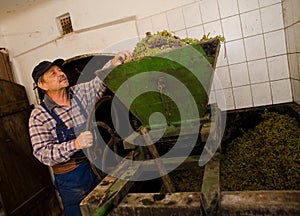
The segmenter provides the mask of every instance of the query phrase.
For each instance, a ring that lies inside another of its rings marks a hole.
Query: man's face
[[[58,91],[65,88],[69,86],[69,83],[65,73],[62,72],[61,68],[55,65],[53,65],[41,76],[43,76],[41,81],[38,82],[38,86],[42,89],[46,91]]]

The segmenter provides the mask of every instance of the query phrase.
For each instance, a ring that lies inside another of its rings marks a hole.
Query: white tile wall
[[[258,36],[249,37],[244,39],[245,45],[245,47],[246,57],[248,61],[260,59],[265,57],[265,51],[264,40],[262,35],[256,35]]]
[[[258,0],[238,0],[238,2],[240,13],[242,13],[252,10],[258,9],[259,7],[259,5]]]
[[[220,19],[219,11],[218,6],[217,0],[201,0],[200,3],[200,8],[202,16],[202,19],[203,23],[206,23]]]
[[[211,92],[210,90],[209,101],[208,103],[210,104],[217,103],[215,91],[213,89]]]
[[[197,25],[199,26],[192,27],[187,29],[187,33],[188,37],[193,38],[202,38],[202,37],[204,34],[204,30],[203,25]]]
[[[282,80],[271,82],[271,89],[273,101],[274,104],[282,103],[287,102],[291,102],[292,100],[291,83],[290,79],[286,79]]]
[[[268,82],[269,80],[268,72],[268,68],[266,59],[262,59],[260,60],[252,61],[248,62],[248,67],[250,80],[251,84],[259,83],[264,82]]]
[[[287,46],[287,51],[288,53],[292,53],[296,52],[297,40],[297,36],[295,30],[295,26],[291,26],[287,28],[286,28],[285,32],[286,40],[288,41]]]
[[[232,88],[227,88],[229,89],[217,90],[216,91],[216,98],[218,105],[221,110],[230,110],[235,109],[235,103],[234,101]]]
[[[289,69],[290,75],[292,79],[299,79],[300,75],[299,77],[298,68],[298,61],[297,54],[295,53],[291,54],[288,54]]]
[[[296,0],[286,0],[282,2],[283,8],[285,28],[285,32],[287,43],[288,60],[289,66],[289,73],[291,78],[291,82],[292,90],[293,100],[300,105],[300,43],[298,39],[300,34],[300,1]]]
[[[295,54],[300,51],[300,40],[298,40],[296,35],[300,35],[300,13],[295,8],[299,4],[300,10],[300,2],[295,4],[295,0],[285,0],[289,2],[293,2],[291,8],[296,11],[290,19],[291,26],[288,28],[284,26],[283,15],[284,11],[281,0],[196,0],[192,3],[142,19],[137,22],[139,33],[151,30],[154,31],[165,29],[173,31],[180,37],[202,38],[203,34],[208,34],[212,37],[219,35],[225,36],[226,42],[221,45],[216,67],[215,74],[219,79],[220,83],[213,81],[213,89],[210,95],[210,103],[215,102],[221,103],[221,107],[228,110],[248,107],[287,102],[292,100],[292,92],[300,92],[295,89],[299,87],[300,77],[300,54]],[[225,98],[226,104],[220,102],[223,95]],[[286,43],[286,38],[294,43]]]
[[[185,22],[187,28],[192,27],[199,25],[203,23],[202,20],[201,16],[200,7],[199,3],[195,3],[184,7],[183,9],[183,13]]]
[[[299,14],[300,6],[300,1],[291,1],[293,5],[292,9],[293,7],[293,9],[292,13],[294,18],[293,17],[293,22],[295,23],[299,21],[300,19],[300,12]]]
[[[233,92],[236,108],[237,109],[245,108],[248,107],[252,107],[253,105],[252,96],[251,92],[250,85],[246,86],[245,86],[234,88],[233,87]]]
[[[227,44],[223,43],[220,48],[219,55],[217,61],[217,67],[226,66],[228,65],[228,60],[226,45]]]
[[[219,7],[221,18],[229,17],[230,16],[237,15],[239,11],[238,12],[238,7],[237,0],[218,0]]]
[[[204,24],[204,31],[207,36],[209,34],[210,37],[213,37],[218,35],[222,35],[222,29],[220,20],[216,21],[215,21],[208,23]]]
[[[264,34],[265,43],[266,49],[267,57],[271,57],[272,56],[285,54],[287,51],[286,47],[284,30],[280,30],[276,31]]]
[[[293,97],[295,98],[293,98],[295,102],[298,102],[296,103],[300,104],[300,82],[299,80],[295,80],[294,79],[290,80],[292,81]]]
[[[294,26],[294,32],[296,36],[296,41],[295,39],[296,45],[296,51],[299,52],[300,52],[300,42],[299,38],[300,32],[300,21],[299,23],[300,19]]]
[[[252,11],[245,13],[241,14],[241,19],[242,29],[244,37],[252,36],[254,35],[261,34],[262,32],[262,26],[261,21],[260,14],[259,10],[254,10],[256,11]]]
[[[187,36],[187,32],[185,28],[184,30],[176,31],[175,32],[176,35],[181,38],[186,38]]]
[[[220,83],[214,79],[214,88],[217,90],[226,88],[230,88],[232,86],[231,81],[229,70],[229,67],[227,66],[223,66],[225,67],[220,67],[216,68],[215,73],[215,77],[217,76]]]
[[[290,2],[294,5],[292,6],[293,12],[292,10],[293,18],[293,22],[295,23],[299,21],[300,19],[300,12],[299,14],[300,6],[300,1],[292,1]]]
[[[259,0],[260,7],[263,7],[278,3],[282,2],[280,1],[282,0]]]
[[[278,56],[270,58],[268,58],[268,62],[269,72],[270,70],[269,76],[271,81],[276,80],[284,79],[289,78],[289,71],[288,64],[287,55],[281,55],[283,56]]]
[[[243,40],[237,40],[235,41],[227,42],[226,45],[226,50],[228,58],[228,60],[229,64],[233,64],[238,63],[245,62],[246,60],[244,45]]]
[[[226,39],[226,41],[230,41],[243,38],[242,37],[242,32],[241,27],[240,18],[237,14],[237,16],[234,16],[227,18],[221,20],[224,34],[224,36]]]
[[[153,32],[153,29],[151,17],[146,18],[142,19],[141,19],[137,21],[137,23],[138,33],[140,37],[145,37],[145,33],[148,32]]]
[[[229,66],[231,78],[233,88],[234,87],[246,85],[248,85],[250,84],[249,77],[248,73],[247,64],[248,63],[244,62],[243,63],[231,65]]]
[[[270,83],[269,82],[265,82],[263,83],[262,83],[251,85],[252,94],[253,98],[254,106],[261,106],[265,105],[272,104],[271,91],[270,87]]]
[[[155,32],[165,30],[169,30],[166,14],[165,13],[161,13],[161,14],[154,15],[152,18],[152,23],[153,31]]]
[[[298,62],[297,60],[298,68],[298,76],[299,74],[298,78],[300,81],[300,53],[297,53],[297,58]]]
[[[284,25],[283,22],[282,9],[282,5],[280,4],[277,4],[267,7],[261,9],[261,15],[263,30],[263,32],[268,32],[276,30],[283,29]]]
[[[169,11],[166,13],[167,17],[168,25],[169,25],[169,29],[172,29],[172,31],[176,31],[181,30],[185,28],[185,24],[182,9],[180,8],[176,8],[176,9]]]
[[[288,1],[283,2],[283,6],[284,22],[286,27],[289,26],[294,23],[294,7],[293,3],[295,2],[294,0],[290,1],[292,0],[286,0]]]

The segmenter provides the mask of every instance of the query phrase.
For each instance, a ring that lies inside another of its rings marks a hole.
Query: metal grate
[[[64,35],[68,34],[72,32],[73,32],[73,30],[70,14],[68,13],[66,14],[65,14],[57,18],[59,22],[61,30],[61,34]]]

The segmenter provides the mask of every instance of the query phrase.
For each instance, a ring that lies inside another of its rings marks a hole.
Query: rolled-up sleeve
[[[100,78],[96,76],[95,78],[88,82],[79,84],[73,87],[74,94],[83,102],[87,104],[86,105],[87,111],[89,107],[94,105],[103,95],[103,94],[106,89],[106,87],[104,83]]]

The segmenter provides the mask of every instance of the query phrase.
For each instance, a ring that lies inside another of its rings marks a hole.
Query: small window
[[[70,14],[68,13],[65,14],[58,17],[57,18],[60,28],[62,36],[63,35],[65,35],[70,33],[74,31],[73,30]]]

